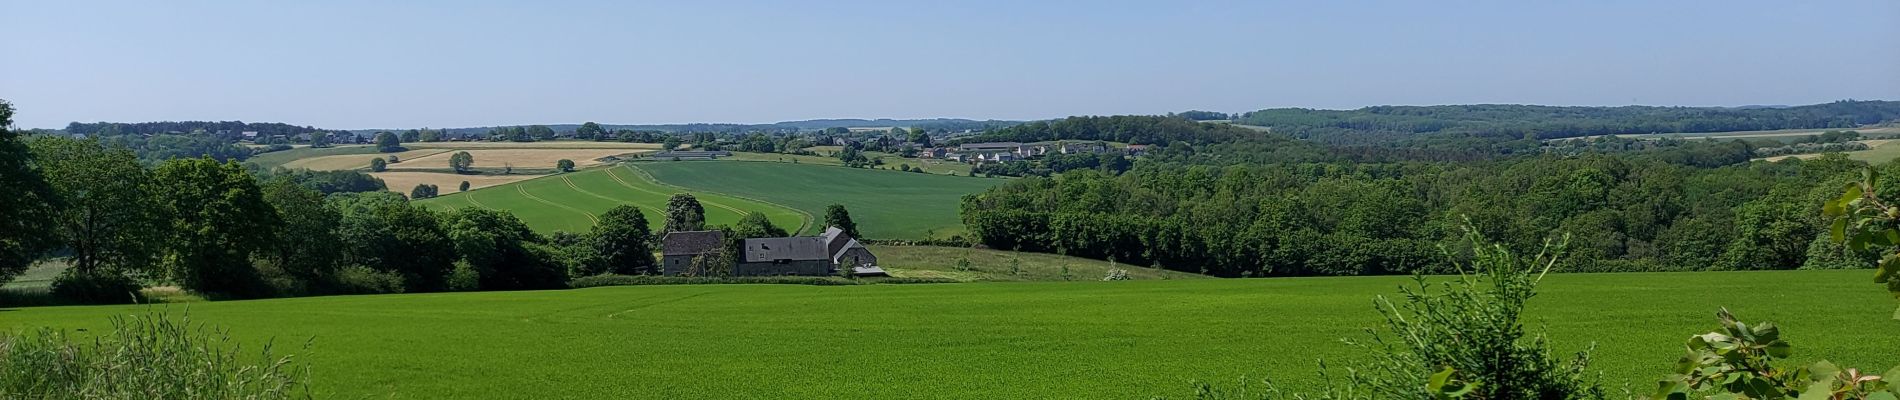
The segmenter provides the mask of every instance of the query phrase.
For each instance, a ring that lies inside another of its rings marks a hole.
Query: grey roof
[[[667,233],[663,239],[663,255],[700,255],[718,249],[724,240],[723,233],[719,231],[681,231]]]
[[[809,236],[811,237],[791,237],[748,239],[744,240],[744,262],[771,262],[777,260],[805,261],[810,260],[830,260],[826,250],[826,244],[823,237]]]
[[[846,241],[852,239],[843,233],[841,229],[833,226],[829,226],[821,236],[826,244],[828,254],[835,254],[842,248]]]
[[[831,260],[835,263],[840,262],[847,250],[855,248],[862,248],[864,247],[860,242],[855,239],[847,239],[849,240],[839,246],[837,246],[835,250],[831,250]]]

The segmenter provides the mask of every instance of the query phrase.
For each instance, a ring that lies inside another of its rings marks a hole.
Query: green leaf
[[[1871,168],[1867,168],[1863,170],[1863,178],[1866,184],[1870,186],[1870,187],[1876,183],[1878,172]]]
[[[1895,274],[1900,271],[1900,252],[1894,254],[1890,254],[1884,257],[1878,262],[1876,274],[1874,277],[1874,283],[1886,283]]]
[[[1847,220],[1844,218],[1836,218],[1832,223],[1830,231],[1830,238],[1833,243],[1841,243],[1845,238],[1845,232],[1847,225]]]
[[[1900,400],[1900,397],[1896,397],[1896,395],[1892,392],[1876,392],[1868,395],[1864,400]]]
[[[1792,355],[1792,349],[1790,344],[1784,341],[1774,341],[1766,346],[1765,350],[1768,355],[1773,358],[1786,358]]]

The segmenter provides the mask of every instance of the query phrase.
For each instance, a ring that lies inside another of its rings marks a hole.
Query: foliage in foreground
[[[0,398],[69,399],[275,399],[308,398],[308,370],[294,363],[292,357],[275,355],[271,345],[266,345],[253,362],[225,331],[192,322],[188,315],[175,320],[161,313],[112,318],[113,332],[96,338],[74,337],[67,332],[45,329],[17,334],[0,332]]]
[[[1348,369],[1344,380],[1333,381],[1327,373],[1329,388],[1315,395],[1281,393],[1269,383],[1261,390],[1201,385],[1197,399],[1259,398],[1378,399],[1598,399],[1606,397],[1597,375],[1586,372],[1590,351],[1579,352],[1574,359],[1564,360],[1554,354],[1542,333],[1527,336],[1520,320],[1525,302],[1535,295],[1536,286],[1557,262],[1567,243],[1545,244],[1544,250],[1527,259],[1483,238],[1467,226],[1466,238],[1472,245],[1472,263],[1453,263],[1459,275],[1448,282],[1432,285],[1422,276],[1415,276],[1416,287],[1403,288],[1404,302],[1396,304],[1382,295],[1374,302],[1385,320],[1385,332],[1368,329],[1370,342],[1347,341],[1373,354],[1371,362]]]
[[[1887,371],[1884,376],[1864,374],[1855,369],[1843,369],[1827,361],[1821,361],[1805,367],[1786,369],[1772,365],[1773,361],[1790,357],[1793,346],[1780,338],[1780,331],[1772,322],[1751,325],[1740,322],[1724,308],[1718,314],[1723,330],[1694,336],[1687,342],[1687,353],[1677,365],[1674,374],[1660,382],[1653,398],[1674,400],[1727,398],[1732,399],[1826,399],[1831,400],[1870,399],[1891,400],[1900,399],[1900,386],[1894,379],[1900,377],[1900,367]]]
[[[1865,169],[1861,181],[1849,183],[1839,198],[1827,202],[1823,208],[1823,216],[1830,220],[1830,240],[1835,243],[1843,243],[1855,252],[1865,252],[1870,245],[1880,249],[1887,249],[1876,265],[1873,282],[1877,284],[1884,284],[1889,292],[1900,299],[1900,249],[1900,224],[1900,207],[1888,205],[1880,199],[1880,176],[1874,169]],[[1894,319],[1900,319],[1900,309],[1896,309]]]

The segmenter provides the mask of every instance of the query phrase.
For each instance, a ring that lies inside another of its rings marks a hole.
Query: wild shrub
[[[79,337],[64,331],[44,329],[22,333],[0,333],[0,398],[61,399],[277,399],[308,398],[308,369],[293,362],[292,357],[275,355],[273,346],[266,344],[253,358],[224,331],[191,321],[189,315],[175,320],[161,313],[112,318],[112,331],[97,337]]]
[[[479,272],[466,260],[459,260],[454,263],[454,267],[450,273],[447,282],[449,291],[475,291],[481,289],[481,277]]]
[[[1383,331],[1368,328],[1369,341],[1347,341],[1374,355],[1369,362],[1350,368],[1342,380],[1327,379],[1327,391],[1314,395],[1286,395],[1272,388],[1270,381],[1260,390],[1202,385],[1196,396],[1201,399],[1274,398],[1361,399],[1598,399],[1606,397],[1596,375],[1588,373],[1589,349],[1568,360],[1556,356],[1543,334],[1526,335],[1520,318],[1526,301],[1536,294],[1536,285],[1556,265],[1567,241],[1552,245],[1548,240],[1538,254],[1525,258],[1485,239],[1467,224],[1466,239],[1471,245],[1470,263],[1452,262],[1458,276],[1436,284],[1417,274],[1413,286],[1402,288],[1403,300],[1397,303],[1381,295],[1374,302],[1385,322]]]
[[[1725,308],[1718,313],[1721,330],[1691,337],[1687,343],[1687,353],[1677,364],[1673,374],[1661,381],[1651,399],[1727,398],[1772,400],[1789,399],[1827,399],[1831,400],[1900,399],[1900,366],[1880,375],[1869,375],[1855,369],[1843,369],[1827,361],[1822,361],[1803,367],[1790,369],[1773,366],[1773,361],[1792,356],[1792,346],[1781,338],[1779,329],[1773,323],[1749,324],[1740,322]]]
[[[355,265],[338,269],[333,290],[340,294],[370,294],[403,293],[405,285],[405,281],[399,273],[378,271],[365,266]]]
[[[142,284],[120,272],[100,269],[86,269],[72,268],[63,272],[52,281],[50,288],[50,294],[61,300],[76,304],[126,304],[137,303],[144,300],[140,293]]]
[[[1102,280],[1105,281],[1126,281],[1132,279],[1126,269],[1116,268],[1110,268]]]

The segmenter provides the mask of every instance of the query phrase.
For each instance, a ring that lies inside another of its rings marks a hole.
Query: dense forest
[[[1773,163],[1748,161],[1763,155],[1850,148],[1857,135],[1843,130],[1791,142],[1732,140],[1633,139],[1604,136],[1545,142],[1538,138],[1627,133],[1843,127],[1889,122],[1900,116],[1900,102],[1846,101],[1812,106],[1752,109],[1502,106],[1376,107],[1352,111],[1268,110],[1242,115],[1241,122],[1271,127],[1266,131],[1171,116],[1080,117],[1025,123],[961,141],[1103,140],[1155,146],[1131,166],[1068,159],[995,164],[977,171],[1009,175],[1052,175],[1017,180],[964,199],[963,217],[975,241],[994,248],[1057,253],[1230,276],[1379,274],[1444,271],[1440,247],[1454,245],[1466,218],[1484,234],[1523,249],[1534,249],[1549,232],[1569,233],[1580,269],[1602,271],[1828,268],[1866,265],[1869,257],[1829,244],[1816,209],[1868,165],[1839,155]],[[1320,131],[1404,134],[1384,143],[1336,143],[1309,136]]]
[[[1291,163],[1218,167],[1142,161],[1120,176],[1084,169],[1049,178],[1024,178],[966,198],[961,212],[975,239],[990,247],[1057,253],[1230,276],[1387,274],[1420,271],[1445,272],[1439,246],[1456,244],[1460,222],[1468,219],[1485,234],[1522,249],[1535,249],[1548,231],[1570,234],[1574,260],[1581,270],[1618,271],[1826,268],[1868,265],[1843,258],[1840,247],[1827,244],[1817,208],[1864,167],[1837,155],[1814,160],[1704,168],[1669,163],[1660,158],[1594,154],[1577,157],[1543,156],[1474,163]]]
[[[281,123],[247,123],[240,121],[164,121],[131,123],[104,122],[88,123],[72,122],[63,130],[67,133],[94,136],[185,134],[196,132],[215,134],[223,130],[232,134],[248,131],[258,132],[260,136],[267,137],[275,135],[293,135],[307,133],[323,132],[323,130],[308,126],[297,126]]]
[[[1350,110],[1323,110],[1296,108],[1268,109],[1245,113],[1235,119],[1237,123],[1271,128],[1275,132],[1332,144],[1375,144],[1415,139],[1420,135],[1447,137],[1477,137],[1497,140],[1530,139],[1551,139],[1614,134],[1687,133],[1788,129],[1848,128],[1900,119],[1900,101],[1839,101],[1824,104],[1779,108],[1656,107],[1649,106],[1587,107],[1508,105],[1379,106]]]

